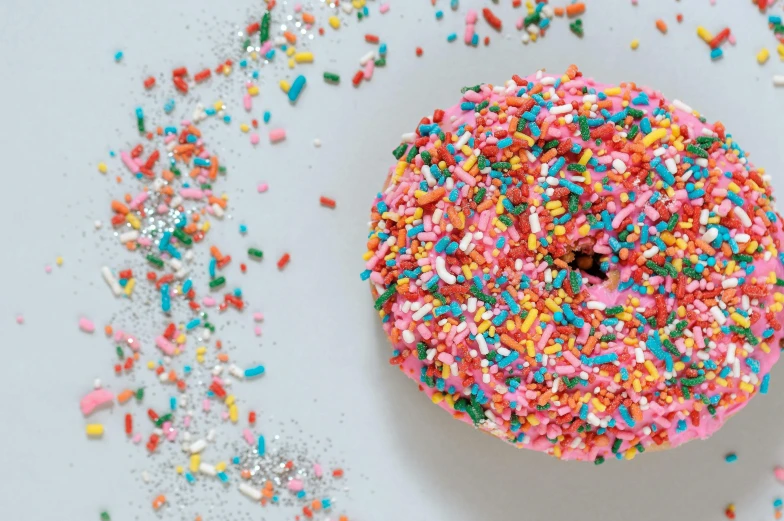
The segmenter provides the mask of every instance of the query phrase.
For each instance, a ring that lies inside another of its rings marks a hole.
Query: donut
[[[463,88],[458,104],[421,119],[412,132],[403,135],[383,189],[374,200],[362,279],[369,281],[383,328],[393,347],[390,363],[417,382],[432,402],[462,421],[518,447],[536,450],[567,460],[630,459],[647,449],[662,449],[709,437],[758,393],[767,393],[770,369],[779,357],[784,289],[781,216],[775,210],[769,175],[756,167],[720,122],[712,123],[682,101],[665,99],[660,92],[631,83],[605,85],[584,77],[575,65],[559,76],[539,72],[526,78],[515,75],[503,85],[482,84]]]

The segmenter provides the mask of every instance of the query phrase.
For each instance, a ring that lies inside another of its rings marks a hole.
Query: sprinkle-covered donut
[[[364,279],[371,281],[376,306],[394,350],[390,362],[417,381],[433,402],[456,417],[513,444],[563,458],[602,462],[609,457],[630,459],[652,446],[670,447],[711,435],[756,393],[767,393],[770,369],[779,356],[784,295],[781,218],[774,209],[769,176],[749,163],[746,154],[718,122],[710,124],[688,105],[632,83],[610,86],[585,79],[574,65],[561,77],[542,73],[497,85],[483,84],[464,88],[459,104],[423,119],[394,152],[397,161],[373,206]]]

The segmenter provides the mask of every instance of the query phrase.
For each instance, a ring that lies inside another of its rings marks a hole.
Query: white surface
[[[559,19],[543,41],[523,47],[511,22],[488,48],[467,48],[461,41],[466,0],[455,14],[440,0],[446,18],[437,23],[430,1],[395,1],[389,14],[372,16],[315,42],[316,64],[301,67],[311,80],[297,107],[290,107],[275,84],[281,73],[267,74],[257,106],[272,110],[274,123],[287,128],[288,140],[273,147],[265,140],[254,150],[236,127],[242,118],[238,92],[223,95],[236,119],[230,127],[211,122],[210,142],[222,144],[221,156],[231,171],[223,187],[231,196],[231,219],[211,231],[211,240],[239,257],[252,239],[265,249],[265,261],[241,281],[252,307],[267,314],[261,343],[254,337],[249,313],[221,332],[224,341],[238,346],[234,359],[265,362],[268,372],[263,381],[245,385],[236,393],[249,405],[283,423],[294,417],[312,440],[332,439],[330,453],[346,467],[351,494],[339,494],[340,506],[354,520],[600,519],[604,520],[721,519],[727,502],[736,502],[738,519],[773,519],[772,500],[784,492],[771,473],[775,464],[784,464],[782,368],[774,369],[770,395],[757,399],[710,441],[692,443],[681,449],[601,466],[561,462],[538,453],[518,451],[453,420],[430,404],[413,383],[388,364],[389,352],[365,285],[359,281],[369,205],[381,185],[401,133],[412,129],[420,117],[456,102],[462,85],[503,81],[514,73],[527,74],[541,67],[558,72],[574,61],[587,74],[608,82],[630,80],[657,87],[669,97],[682,99],[714,120],[720,118],[757,164],[767,167],[782,192],[784,89],[773,90],[771,76],[784,71],[765,20],[746,0],[720,0],[715,8],[705,0],[646,2],[635,8],[627,1],[591,1],[584,22],[586,37],[579,41]],[[107,434],[102,441],[86,441],[77,402],[96,376],[112,382],[113,351],[99,332],[89,337],[77,330],[77,318],[86,314],[100,325],[116,319],[125,304],[112,298],[98,271],[103,263],[122,268],[125,255],[107,230],[95,232],[93,220],[109,221],[109,201],[129,188],[97,173],[96,164],[135,137],[133,107],[145,100],[140,83],[148,73],[165,73],[178,65],[215,67],[234,27],[245,26],[251,2],[212,2],[207,0],[46,2],[38,0],[6,0],[0,3],[0,51],[4,201],[0,207],[4,237],[0,315],[4,369],[0,415],[0,461],[4,476],[0,490],[0,518],[7,520],[94,519],[106,507],[114,520],[151,519],[150,494],[133,470],[145,466],[144,448],[130,446],[121,432],[120,409],[106,417]],[[350,77],[368,46],[361,39],[365,32],[377,33],[389,46],[388,66],[358,90],[350,87]],[[213,501],[236,503],[254,518],[291,519],[290,512],[258,509],[234,491],[222,495],[207,487],[193,506],[208,521],[224,518],[206,507]],[[729,22],[740,43],[725,47],[725,59],[713,64],[694,30],[699,22],[715,33]],[[321,82],[323,70],[339,71],[344,81],[338,88]],[[335,212],[317,206],[318,195],[333,195],[339,203]],[[292,253],[291,265],[280,274],[273,263],[284,250]],[[760,68],[753,57],[763,45],[772,50],[769,64]],[[164,326],[158,313],[140,318],[154,325],[144,336]],[[46,276],[43,268],[60,254],[66,263]],[[659,16],[668,21],[670,33],[663,37],[653,26]],[[736,450],[740,460],[729,466],[722,456]],[[256,182],[270,182],[268,194],[256,194]],[[241,221],[251,230],[245,240],[236,231]],[[126,52],[122,65],[112,61],[117,48]],[[642,41],[636,53],[627,48],[634,37]],[[446,34],[456,31],[459,41],[448,45]],[[417,44],[426,50],[422,59],[413,55]],[[166,392],[150,399],[163,407]],[[26,317],[23,327],[14,322],[18,312]],[[678,10],[686,16],[682,25],[674,21]],[[318,136],[324,145],[318,150],[310,143]],[[169,508],[163,518],[181,517]],[[491,32],[480,22],[482,36]]]

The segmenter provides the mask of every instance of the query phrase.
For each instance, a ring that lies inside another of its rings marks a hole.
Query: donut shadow
[[[659,521],[666,511],[676,518],[703,521],[719,519],[728,504],[760,492],[774,481],[772,455],[779,445],[780,413],[784,408],[784,395],[775,392],[777,379],[784,378],[784,368],[773,370],[771,394],[755,399],[709,440],[691,442],[679,447],[651,454],[642,454],[631,461],[609,461],[599,466],[586,462],[562,461],[538,452],[516,448],[454,419],[432,404],[425,394],[420,392],[413,381],[403,377],[379,379],[389,385],[385,392],[397,399],[382,401],[388,408],[389,428],[396,431],[394,450],[398,461],[409,468],[402,471],[422,492],[417,502],[422,512],[444,512],[443,518],[451,521],[516,518],[537,521],[541,519],[568,519],[579,514],[582,519],[610,521],[617,520]],[[385,356],[389,348],[387,340],[380,328],[377,335],[378,371],[391,371]],[[729,468],[723,457],[730,452],[737,452],[740,459]]]

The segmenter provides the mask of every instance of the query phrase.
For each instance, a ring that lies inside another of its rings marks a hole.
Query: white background
[[[601,465],[560,462],[542,454],[517,450],[455,421],[435,407],[394,367],[365,283],[359,282],[370,202],[381,185],[402,132],[412,130],[420,117],[457,102],[461,85],[500,81],[544,67],[557,73],[576,62],[586,74],[607,82],[633,81],[653,86],[722,122],[759,165],[768,167],[778,191],[784,190],[784,89],[773,89],[770,76],[784,72],[765,18],[746,0],[648,1],[591,1],[583,19],[586,35],[581,41],[557,18],[544,40],[524,47],[509,20],[500,36],[480,22],[479,33],[493,37],[490,47],[468,48],[461,41],[466,0],[456,14],[441,0],[446,17],[436,22],[430,1],[398,0],[386,16],[371,2],[371,17],[313,41],[316,63],[299,67],[310,80],[297,106],[291,108],[275,82],[289,72],[273,66],[262,71],[262,95],[255,100],[254,115],[270,109],[274,125],[287,128],[288,141],[271,147],[265,136],[255,150],[237,128],[244,117],[236,79],[223,95],[235,122],[207,124],[207,140],[215,145],[230,173],[221,186],[230,196],[231,218],[211,231],[211,240],[240,260],[249,245],[261,246],[267,258],[240,280],[252,309],[265,311],[264,336],[258,341],[247,313],[219,332],[241,365],[263,361],[269,374],[236,390],[242,405],[262,411],[261,425],[285,425],[295,418],[308,444],[331,443],[328,455],[345,465],[350,493],[338,493],[339,507],[354,520],[600,519],[604,520],[721,519],[727,503],[736,502],[738,519],[773,519],[772,500],[784,492],[772,475],[775,464],[784,464],[782,369],[773,370],[770,395],[756,399],[711,440],[626,462]],[[77,404],[97,376],[112,383],[113,347],[99,333],[88,337],[75,327],[79,316],[89,316],[99,324],[126,321],[145,339],[166,325],[163,316],[150,308],[113,299],[98,272],[103,263],[119,269],[131,258],[106,230],[94,231],[93,220],[109,221],[109,201],[134,186],[128,178],[121,187],[95,169],[111,150],[135,144],[134,106],[146,101],[140,82],[149,73],[164,79],[173,66],[214,67],[257,2],[192,0],[77,1],[5,0],[0,4],[0,118],[2,253],[0,257],[0,349],[4,362],[0,408],[0,520],[93,520],[106,507],[114,520],[152,519],[151,490],[140,483],[138,469],[149,467],[176,480],[171,465],[148,463],[145,449],[129,445],[121,431],[122,409],[102,414],[108,430],[102,441],[86,441]],[[161,517],[191,519],[193,510],[212,519],[292,519],[291,511],[260,509],[232,490],[221,494],[216,486],[199,489],[182,515],[168,507]],[[349,83],[360,56],[370,49],[361,35],[375,32],[389,45],[388,66],[356,90]],[[699,23],[715,33],[729,24],[739,40],[736,48],[725,44],[725,58],[712,64],[705,44],[694,33]],[[341,86],[325,85],[320,77],[324,69],[341,73]],[[293,256],[287,270],[279,273],[273,262],[286,250]],[[754,57],[763,45],[773,52],[769,63],[760,68]],[[339,201],[334,212],[317,205],[322,193]],[[653,25],[658,16],[668,21],[670,34],[662,36]],[[43,268],[60,254],[66,263],[47,275]],[[149,405],[164,407],[166,393],[149,397]],[[497,14],[512,12],[505,0],[492,5]],[[248,512],[242,516],[219,516],[223,508]],[[259,180],[271,184],[268,194],[255,192]],[[241,221],[250,228],[245,239],[236,230]],[[126,53],[121,65],[112,60],[118,48]],[[723,462],[730,450],[738,453],[737,463]],[[633,37],[642,41],[637,52],[628,48]],[[448,45],[445,35],[455,31],[459,40]],[[310,144],[317,136],[325,143],[320,150]],[[413,47],[424,47],[424,56],[416,59]]]

